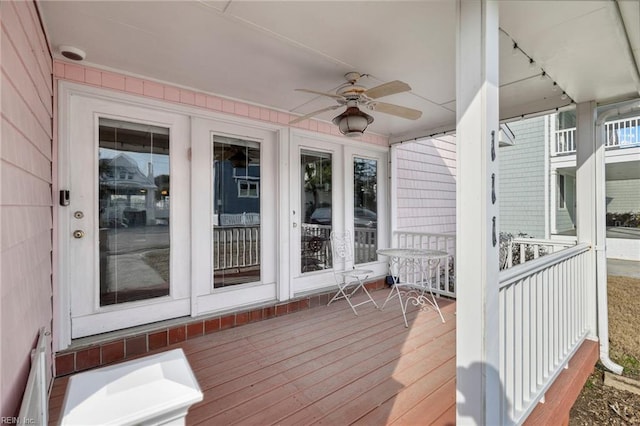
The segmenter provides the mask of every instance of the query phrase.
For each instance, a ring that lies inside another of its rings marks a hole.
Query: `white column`
[[[551,169],[549,186],[550,196],[550,214],[551,234],[557,234],[557,215],[558,203],[557,199],[558,191],[558,173],[556,168]]]
[[[388,241],[389,241],[391,247],[396,247],[397,243],[393,232],[398,230],[398,185],[398,153],[397,149],[398,145],[392,145],[389,150],[389,177],[390,187],[388,191],[390,202],[390,232]]]
[[[544,181],[544,230],[544,239],[550,239],[551,229],[550,220],[551,218],[550,213],[551,209],[550,204],[550,155],[551,143],[554,133],[551,132],[551,121],[553,121],[549,115],[545,115],[544,120]]]
[[[457,61],[456,68],[457,138],[457,240],[456,248],[457,283],[457,424],[502,424],[501,409],[502,392],[499,375],[499,306],[498,289],[499,245],[498,200],[492,204],[492,174],[498,175],[498,81],[499,58],[498,5],[495,1],[457,0]]]
[[[578,242],[591,244],[596,247],[596,219],[597,205],[596,200],[597,170],[596,142],[595,131],[596,105],[595,101],[577,103],[576,108],[576,233]],[[586,276],[589,281],[588,317],[590,337],[597,337],[596,282],[595,255],[593,251]]]

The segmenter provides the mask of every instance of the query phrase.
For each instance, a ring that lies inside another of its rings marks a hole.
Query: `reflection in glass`
[[[331,154],[308,151],[301,151],[301,210],[302,214],[301,235],[301,273],[309,272],[332,268],[329,239],[332,227],[332,167]]]
[[[260,145],[256,142],[214,135],[213,140],[213,232],[212,236],[213,250],[214,288],[222,287],[260,281],[261,244],[260,217]]]
[[[99,201],[100,306],[165,296],[169,294],[170,222],[170,194],[169,129],[159,127],[100,118],[99,123],[99,149],[98,153]]]
[[[376,250],[377,248],[377,160],[354,158],[354,258],[355,264],[370,262],[377,260]]]

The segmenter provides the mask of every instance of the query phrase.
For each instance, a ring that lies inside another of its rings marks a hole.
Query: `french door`
[[[59,152],[59,213],[61,252],[61,275],[70,299],[71,339],[190,314],[189,221],[189,120],[187,116],[137,107],[95,98],[72,96],[69,107],[70,121],[68,139],[61,142]]]
[[[198,118],[192,118],[192,223],[193,283],[196,303],[194,303],[195,314],[235,308],[251,304],[276,300],[276,255],[278,248],[276,233],[277,202],[276,165],[277,140],[276,132]]]
[[[341,232],[348,231],[353,239],[355,264],[367,264],[373,270],[375,275],[384,275],[385,265],[377,260],[376,248],[388,246],[388,235],[385,231],[388,220],[386,205],[386,153],[361,147],[347,146],[305,136],[295,136],[292,141],[290,155],[292,177],[290,185],[291,229],[290,237],[291,245],[290,259],[291,291],[292,295],[329,286],[334,283],[330,238],[331,231]]]

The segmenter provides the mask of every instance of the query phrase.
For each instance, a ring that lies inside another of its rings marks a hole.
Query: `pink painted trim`
[[[53,64],[53,74],[55,79],[72,81],[157,99],[199,107],[205,109],[268,122],[280,125],[303,129],[328,135],[341,136],[338,130],[333,126],[327,123],[311,119],[292,125],[287,124],[297,116],[287,113],[214,96],[179,88],[174,86],[128,76],[81,65],[55,60]],[[388,138],[380,135],[372,134],[366,134],[358,140],[368,143],[383,146],[388,146]]]

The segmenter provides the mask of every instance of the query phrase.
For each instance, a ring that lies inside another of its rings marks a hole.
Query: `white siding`
[[[396,188],[392,188],[392,196],[397,197],[397,230],[438,233],[455,233],[456,203],[456,149],[454,136],[445,136],[437,138],[429,139],[406,143],[393,147],[396,151],[396,163],[393,167],[397,177]]]
[[[639,178],[634,180],[624,180],[606,181],[607,213],[619,213],[640,212],[640,182]]]
[[[0,325],[2,366],[0,378],[1,416],[16,416],[20,404],[30,365],[30,352],[36,343],[40,326],[51,331],[52,309],[51,301],[52,293],[51,283],[52,227],[51,166],[52,154],[52,60],[34,3],[1,1],[0,6],[1,33],[0,60],[2,71],[0,83],[1,90],[0,211],[0,251],[1,275],[0,300],[2,304]]]
[[[516,122],[508,123],[515,136],[515,145],[500,148],[498,157],[500,164],[498,180],[498,186],[499,190],[497,196],[500,208],[500,231],[514,234],[525,233],[533,237],[540,238],[545,238],[545,193],[544,184],[545,162],[544,117],[536,117]]]

